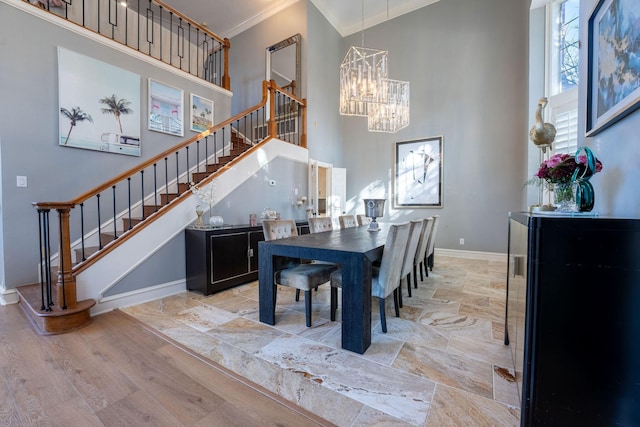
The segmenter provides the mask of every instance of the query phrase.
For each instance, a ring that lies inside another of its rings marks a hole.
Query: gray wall
[[[368,133],[366,118],[343,117],[344,165],[347,169],[347,198],[351,199],[355,210],[362,210],[359,199],[371,195],[387,197],[390,208],[394,142],[438,135],[444,135],[444,207],[440,209],[385,210],[385,220],[407,220],[435,214],[441,215],[437,246],[442,248],[505,253],[507,240],[507,212],[522,209],[528,126],[528,48],[529,0],[445,0],[383,23],[364,32],[365,47],[389,50],[389,66],[391,79],[410,81],[411,99],[411,124],[396,134]],[[361,46],[361,33],[344,38],[342,55],[352,45]],[[465,246],[459,245],[459,238],[465,238]]]
[[[640,156],[640,145],[638,141],[638,129],[640,129],[640,110],[636,111],[611,127],[592,137],[585,138],[586,124],[587,46],[587,21],[591,12],[596,4],[597,0],[582,0],[580,11],[581,51],[580,71],[579,118],[579,130],[580,140],[583,145],[590,147],[603,164],[603,170],[591,179],[595,192],[595,201],[594,210],[601,215],[608,215],[632,218],[640,218],[640,192],[637,187],[640,180],[640,168],[638,160]]]
[[[141,124],[142,158],[58,146],[57,45],[137,73],[141,76],[141,117],[147,117],[147,78],[152,78],[183,89],[187,106],[189,93],[194,92],[215,101],[215,121],[230,117],[230,98],[206,86],[157,67],[114,49],[53,25],[41,19],[0,2],[0,74],[0,91],[3,101],[0,107],[2,225],[5,287],[9,289],[19,285],[37,281],[38,246],[38,216],[31,205],[32,201],[59,201],[70,200],[123,171],[195,134],[185,128],[185,139],[146,130],[146,120]],[[17,175],[28,176],[28,188],[16,188]]]

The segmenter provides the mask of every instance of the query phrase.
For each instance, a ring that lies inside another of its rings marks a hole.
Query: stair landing
[[[38,334],[43,335],[52,335],[66,333],[83,327],[91,323],[90,310],[96,303],[95,300],[91,299],[78,302],[75,307],[64,310],[54,305],[49,312],[41,310],[41,293],[39,284],[28,285],[20,286],[16,288],[20,298],[19,306]]]

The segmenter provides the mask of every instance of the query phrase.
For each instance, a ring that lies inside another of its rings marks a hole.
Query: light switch
[[[17,178],[17,187],[27,187],[27,177],[25,176],[19,176],[15,177]]]

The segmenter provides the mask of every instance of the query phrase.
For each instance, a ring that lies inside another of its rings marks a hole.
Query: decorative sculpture
[[[547,104],[548,101],[546,97],[542,97],[538,102],[538,106],[535,115],[535,124],[531,129],[529,133],[530,140],[541,149],[543,154],[546,153],[547,147],[551,147],[556,135],[556,129],[553,124],[544,122],[542,116],[542,111]]]

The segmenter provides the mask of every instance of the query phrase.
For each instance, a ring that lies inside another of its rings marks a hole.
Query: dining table
[[[342,272],[342,297],[341,301],[342,325],[342,348],[362,355],[371,344],[371,290],[372,264],[381,258],[388,231],[388,224],[380,224],[380,231],[368,231],[368,225],[296,236],[275,240],[259,242],[259,318],[261,322],[275,326],[274,267],[277,257],[292,257],[309,260],[315,260],[339,264]]]

